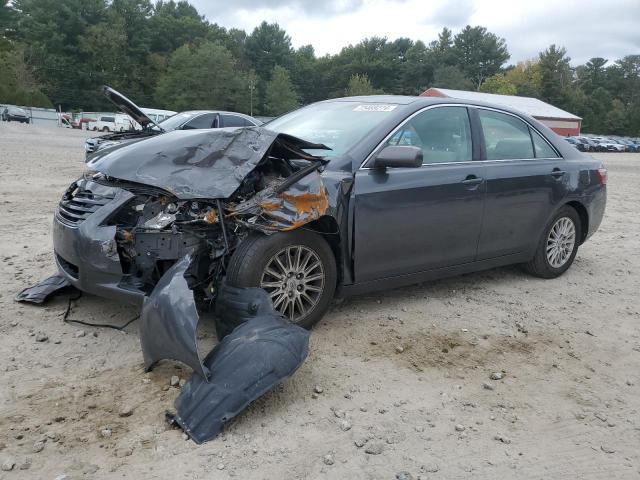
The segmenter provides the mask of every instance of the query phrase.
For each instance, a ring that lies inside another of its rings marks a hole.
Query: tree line
[[[336,55],[317,56],[311,44],[294,49],[289,35],[278,24],[262,23],[249,33],[210,22],[186,1],[110,0],[4,0],[0,12],[0,102],[37,106],[61,105],[64,110],[98,110],[111,108],[97,91],[102,84],[110,85],[144,106],[176,110],[199,109],[225,109],[273,117],[301,105],[328,98],[379,93],[416,95],[431,87],[437,87],[536,97],[582,117],[584,131],[608,134],[640,135],[640,55],[628,55],[619,59],[591,58],[586,64],[573,67],[565,49],[553,44],[532,59],[512,66],[506,41],[480,26],[467,26],[456,33],[445,27],[434,41],[372,37],[345,47]]]

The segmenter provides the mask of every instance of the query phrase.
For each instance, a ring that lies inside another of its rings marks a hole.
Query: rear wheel
[[[569,206],[563,206],[556,214],[548,225],[532,260],[524,265],[526,271],[541,278],[555,278],[561,275],[571,266],[577,253],[581,236],[581,222],[576,210]]]
[[[242,242],[236,250],[230,261],[227,272],[227,280],[231,285],[243,287],[260,287],[268,292],[276,309],[293,323],[306,328],[310,328],[321,319],[328,309],[335,291],[337,276],[336,264],[331,248],[321,236],[309,231],[300,230],[292,232],[268,235],[253,233]]]

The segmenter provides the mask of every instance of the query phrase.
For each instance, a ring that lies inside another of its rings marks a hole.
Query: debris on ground
[[[71,283],[63,276],[59,274],[55,274],[34,285],[24,289],[15,296],[15,300],[19,302],[25,302],[37,304],[43,304],[48,298],[64,291],[72,288]]]
[[[197,444],[208,441],[216,437],[227,423],[251,403],[290,376],[301,366],[308,354],[309,332],[289,322],[276,311],[267,292],[258,288],[240,288],[224,286],[216,307],[222,317],[221,321],[230,326],[234,318],[240,324],[219,342],[203,361],[204,368],[209,374],[206,378],[196,371],[185,384],[175,402],[176,414],[168,416],[169,421],[177,423]]]

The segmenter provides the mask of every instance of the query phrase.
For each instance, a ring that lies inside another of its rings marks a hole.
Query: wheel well
[[[341,237],[339,227],[337,221],[332,216],[323,216],[318,219],[306,224],[301,228],[313,231],[321,235],[329,245],[335,257],[338,276],[338,285],[342,284],[343,280],[342,256],[341,245]]]
[[[589,222],[588,213],[585,207],[580,203],[576,201],[573,201],[566,204],[572,207],[577,212],[580,219],[581,227],[581,234],[580,245],[584,242],[588,234]]]

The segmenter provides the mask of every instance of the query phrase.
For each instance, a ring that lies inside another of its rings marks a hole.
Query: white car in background
[[[97,120],[88,124],[88,130],[107,132],[122,132],[132,130],[133,126],[132,122],[128,116],[119,114],[112,115],[100,115]]]

